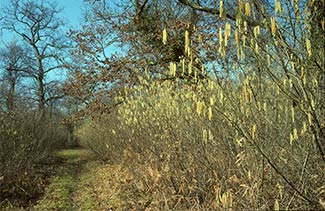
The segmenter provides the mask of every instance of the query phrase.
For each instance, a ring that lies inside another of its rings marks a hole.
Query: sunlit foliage
[[[150,207],[156,210],[168,209],[179,210],[202,210],[215,209],[222,210],[263,209],[297,209],[324,208],[324,180],[323,175],[325,159],[324,154],[324,124],[325,120],[324,103],[324,51],[322,47],[324,43],[324,24],[323,1],[283,1],[275,0],[274,4],[261,1],[233,1],[236,11],[225,9],[230,7],[221,0],[216,9],[184,0],[181,3],[197,11],[202,15],[218,15],[218,25],[206,29],[198,24],[194,32],[189,33],[189,29],[184,28],[183,56],[176,60],[171,60],[162,64],[164,72],[147,73],[151,66],[144,63],[140,74],[138,69],[134,68],[136,83],[116,92],[111,102],[123,102],[111,112],[86,121],[80,128],[78,133],[83,144],[106,158],[120,162],[129,169],[137,183],[132,186],[133,194],[129,199],[143,208]],[[169,36],[174,30],[162,26],[160,30],[161,45],[175,44],[170,42]],[[216,52],[209,47],[213,45],[217,46]],[[207,31],[215,33],[212,37]],[[127,209],[132,208],[132,202]]]

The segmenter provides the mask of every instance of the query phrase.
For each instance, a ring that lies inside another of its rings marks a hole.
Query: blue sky
[[[82,6],[83,4],[83,0],[57,0],[59,6],[62,7],[63,7],[63,11],[62,16],[68,23],[68,24],[72,24],[75,27],[77,27],[80,23],[82,20],[82,10],[83,10]]]
[[[65,27],[66,31],[72,27],[75,28],[79,28],[80,24],[82,21],[83,5],[83,1],[85,0],[53,0],[54,1],[58,2],[58,7],[63,9],[59,17],[63,19],[66,24],[64,27]],[[0,31],[0,47],[1,47],[6,43],[13,39],[15,39],[15,35],[14,34],[7,31]],[[53,71],[55,72],[51,72],[48,76],[49,80],[54,79],[58,79],[62,78],[62,71]],[[7,6],[9,3],[10,5],[11,0],[0,0],[0,9]],[[28,84],[31,81],[27,81]],[[49,0],[47,1],[53,1]],[[19,37],[18,40],[20,39]]]
[[[59,8],[63,8],[63,10],[60,16],[66,22],[67,26],[67,27],[71,26],[75,28],[79,27],[82,20],[83,2],[83,0],[55,0],[58,4]],[[3,32],[0,36],[1,43],[5,41],[11,40],[12,36],[7,32]],[[10,3],[11,0],[0,0],[0,8],[2,8]]]

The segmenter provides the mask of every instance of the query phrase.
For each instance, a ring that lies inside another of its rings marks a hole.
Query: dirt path
[[[81,178],[84,171],[83,171],[88,162],[94,162],[92,154],[88,151],[84,149],[71,149],[67,150],[63,150],[57,153],[58,157],[62,158],[63,162],[57,171],[57,175],[53,178],[51,183],[47,189],[44,196],[37,204],[37,205],[32,209],[38,211],[54,210],[67,211],[79,210],[78,191],[79,187],[80,189]]]

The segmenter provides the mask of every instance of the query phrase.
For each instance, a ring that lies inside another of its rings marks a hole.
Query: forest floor
[[[66,149],[58,152],[57,155],[63,161],[57,168],[55,175],[51,176],[49,184],[45,190],[44,195],[34,204],[26,208],[22,209],[11,207],[10,211],[16,210],[23,211],[106,211],[113,210],[122,203],[120,187],[121,181],[126,181],[127,179],[126,171],[122,169],[120,165],[114,164],[108,164],[96,159],[92,153],[85,149]]]

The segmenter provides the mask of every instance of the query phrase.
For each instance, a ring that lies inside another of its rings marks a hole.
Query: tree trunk
[[[16,80],[13,76],[11,71],[9,71],[9,94],[8,92],[6,101],[7,109],[8,111],[12,111],[14,108],[15,92]]]
[[[38,87],[39,85],[38,90],[38,108],[41,113],[41,116],[44,117],[45,115],[45,98],[44,83],[43,74],[40,74],[38,78]]]

